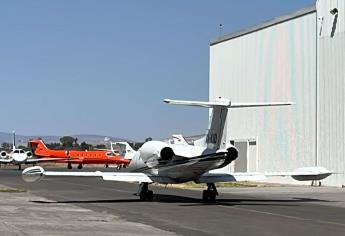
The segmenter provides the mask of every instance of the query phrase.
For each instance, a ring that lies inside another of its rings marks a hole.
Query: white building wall
[[[229,111],[229,117],[227,123],[227,139],[256,139],[256,152],[252,147],[248,154],[255,153],[255,157],[249,157],[248,169],[260,171],[273,171],[292,170],[298,167],[314,165],[316,160],[316,14],[315,12],[287,21],[210,46],[210,69],[209,92],[210,100],[220,96],[230,99],[235,102],[261,102],[292,101],[297,104],[290,107],[261,108],[247,109],[236,109]]]
[[[325,180],[325,184],[338,186],[345,185],[345,111],[345,20],[345,0],[317,0],[318,28],[318,96],[318,152],[318,165],[323,166],[336,173]],[[333,15],[329,12],[334,8],[338,8],[338,15]]]

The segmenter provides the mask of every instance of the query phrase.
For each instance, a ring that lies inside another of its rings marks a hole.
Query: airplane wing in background
[[[4,159],[5,158],[0,158],[0,163],[7,163],[5,164],[10,163],[12,162],[12,158]]]
[[[26,163],[30,163],[45,162],[50,162],[62,160],[66,160],[66,158],[29,158],[24,162]]]

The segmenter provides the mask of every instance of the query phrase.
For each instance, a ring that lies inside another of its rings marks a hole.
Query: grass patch
[[[20,193],[27,192],[27,190],[25,189],[10,188],[0,187],[0,192],[11,193]]]

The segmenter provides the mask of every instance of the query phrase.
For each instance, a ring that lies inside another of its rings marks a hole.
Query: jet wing
[[[145,182],[150,183],[154,182],[152,178],[148,175],[143,173],[121,172],[103,172],[99,171],[91,172],[69,172],[49,171],[45,171],[42,167],[38,166],[33,166],[35,167],[30,167],[25,169],[22,173],[23,179],[27,182],[33,182],[37,181],[41,179],[45,176],[51,176],[60,177],[64,176],[79,177],[100,177],[104,180],[112,181],[131,182]]]
[[[11,163],[12,162],[12,158],[6,159],[0,158],[0,163]]]
[[[302,181],[315,180],[321,180],[331,175],[333,173],[332,172],[322,167],[302,167],[304,168],[299,168],[294,171],[290,172],[269,172],[264,174],[268,177],[273,176],[290,176],[296,180]]]
[[[49,162],[61,160],[65,160],[67,158],[29,158],[24,162],[29,163],[45,162]]]
[[[300,168],[290,172],[267,172],[263,173],[257,172],[248,172],[224,173],[205,173],[195,181],[198,183],[203,183],[226,182],[249,181],[258,181],[267,179],[267,177],[278,176],[283,176],[281,177],[289,176],[295,179],[295,180],[302,181],[321,180],[327,177],[332,174],[332,172],[322,167],[303,167],[305,168]]]

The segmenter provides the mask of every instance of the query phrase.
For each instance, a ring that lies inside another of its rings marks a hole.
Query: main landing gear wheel
[[[70,163],[68,163],[67,167],[68,169],[72,169],[72,164]]]
[[[149,190],[148,189],[148,183],[141,183],[139,186],[138,194],[140,198],[141,201],[152,201],[153,199],[153,191]]]
[[[81,169],[83,168],[82,164],[78,164],[78,167],[76,168]]]
[[[213,184],[215,183],[208,183],[207,186],[207,190],[204,190],[202,195],[202,199],[205,201],[213,201],[215,200],[217,195],[218,195],[218,192],[215,185]]]

